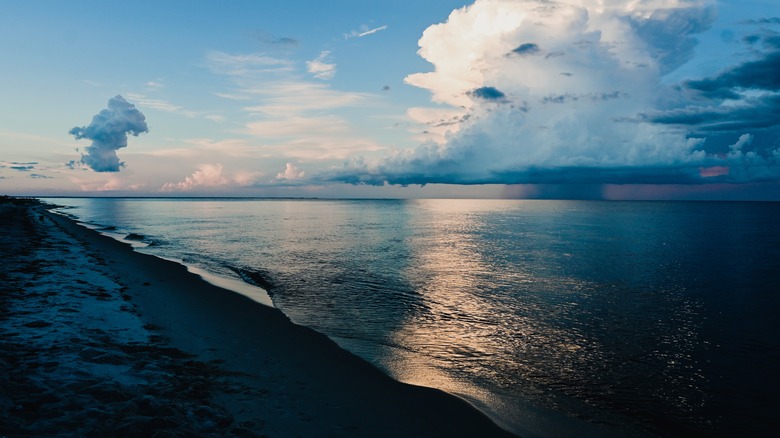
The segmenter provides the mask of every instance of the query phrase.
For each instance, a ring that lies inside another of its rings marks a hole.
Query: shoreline
[[[368,363],[343,349],[324,335],[293,323],[277,309],[259,303],[237,292],[215,286],[180,264],[133,250],[130,246],[77,223],[68,217],[49,211],[50,205],[27,206],[28,232],[42,234],[44,242],[37,252],[63,251],[70,244],[98,263],[93,264],[97,277],[84,280],[88,283],[107,277],[116,284],[116,295],[104,299],[122,304],[119,309],[135,316],[148,332],[149,341],[137,343],[153,353],[143,360],[153,363],[163,361],[159,348],[180,352],[179,370],[193,368],[192,379],[206,379],[205,392],[195,401],[214,417],[203,422],[211,424],[213,431],[200,430],[198,434],[238,434],[278,436],[512,436],[463,400],[438,390],[408,385],[395,381]],[[11,391],[2,407],[16,414],[20,397],[32,397],[30,393],[16,394]],[[166,417],[144,416],[147,425],[167,419],[171,424],[177,417],[174,412]],[[71,270],[74,274],[83,267],[66,265],[48,269],[53,275]],[[151,394],[165,405],[165,397],[184,397],[173,404],[187,402],[186,394]],[[26,316],[22,313],[3,316],[0,325],[7,325]],[[68,277],[60,284],[42,284],[53,291],[79,279]],[[18,280],[23,286],[34,282],[22,275],[7,280],[9,285]],[[101,382],[92,375],[93,385],[122,383],[117,379]],[[26,328],[31,331],[51,328],[38,323]],[[126,372],[120,378],[139,379],[139,373]],[[6,362],[12,353],[7,347],[0,358]],[[42,367],[30,363],[30,371],[35,375]],[[56,241],[57,245],[47,249],[45,239]],[[79,406],[73,414],[97,407]],[[34,256],[20,254],[18,264]],[[185,420],[185,426],[197,425],[199,420]],[[23,431],[29,426],[22,422],[13,423]],[[105,321],[110,325],[120,319],[115,315]],[[175,371],[167,370],[161,375],[177,377]],[[109,345],[117,339],[103,339]],[[141,351],[137,345],[127,351]],[[133,389],[140,383],[128,384]],[[134,354],[126,354],[132,362]]]

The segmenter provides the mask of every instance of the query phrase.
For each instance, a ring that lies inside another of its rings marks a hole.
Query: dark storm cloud
[[[691,106],[641,115],[641,120],[653,123],[687,126],[698,132],[744,132],[753,129],[761,129],[780,125],[780,96],[771,95],[742,100],[742,105],[726,106]]]
[[[763,38],[763,41],[767,46],[780,50],[780,35],[771,35],[773,36],[768,36]]]
[[[699,80],[686,81],[684,85],[688,89],[693,90],[705,97],[716,99],[740,99],[739,90],[755,90],[780,91],[780,51],[774,51],[766,54],[760,59],[743,63],[712,77]]]
[[[480,185],[485,184],[686,184],[701,183],[700,165],[682,166],[655,166],[585,167],[581,166],[559,167],[522,167],[469,175],[454,161],[439,161],[434,164],[411,160],[401,167],[387,166],[362,173],[355,172],[353,167],[342,172],[334,172],[328,175],[323,175],[322,180],[365,185],[381,186],[385,184],[406,186],[410,185],[445,184]]]
[[[746,21],[745,23],[748,24],[780,24],[780,17],[769,17],[767,18],[755,19]]]
[[[780,126],[780,98],[777,94],[780,90],[780,50],[776,50],[780,42],[780,38],[774,36],[758,37],[769,51],[761,53],[758,58],[740,63],[713,76],[702,79],[687,81],[682,84],[681,90],[694,93],[699,100],[691,101],[688,106],[664,110],[659,110],[638,115],[640,120],[652,123],[674,125],[690,128],[694,134],[726,132],[741,133]],[[722,104],[724,100],[731,100],[736,103],[726,105]],[[708,99],[706,103],[701,103],[701,98]]]
[[[74,127],[68,132],[77,139],[88,139],[92,141],[91,145],[85,148],[86,154],[82,154],[80,162],[98,172],[116,172],[125,164],[119,160],[116,151],[127,146],[128,134],[135,136],[148,131],[144,115],[119,95],[118,95],[108,100],[108,108],[95,115],[89,125],[81,127]]]

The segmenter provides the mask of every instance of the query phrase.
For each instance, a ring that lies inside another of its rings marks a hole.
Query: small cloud
[[[244,187],[248,187],[253,185],[265,175],[261,172],[239,171],[233,176],[233,181],[240,186]]]
[[[226,120],[225,116],[213,114],[208,114],[210,115],[206,115],[203,117],[214,122],[221,123],[225,121]]]
[[[362,25],[360,31],[353,30],[348,34],[344,34],[345,39],[357,38],[361,38],[370,35],[374,34],[381,31],[386,30],[388,26],[386,25],[370,29],[366,25]]]
[[[525,43],[512,50],[510,54],[518,55],[523,56],[530,56],[540,54],[541,50],[537,44],[533,43]]]
[[[25,172],[32,170],[39,162],[15,162],[17,161],[8,162],[2,161],[0,164],[0,168],[8,168],[14,170]]]
[[[270,56],[264,53],[257,54],[242,54],[234,55],[217,51],[212,51],[207,56],[208,65],[214,72],[242,79],[254,78],[271,74],[282,74],[294,71],[294,66],[292,62],[286,59],[278,58]]]
[[[505,94],[496,88],[488,86],[484,86],[473,90],[467,93],[468,95],[482,100],[491,101],[505,102],[506,98]]]
[[[140,94],[128,93],[128,97],[137,103],[139,106],[152,109],[168,112],[177,112],[183,109],[181,106],[175,105],[167,101],[160,99],[149,98],[145,96]]]
[[[286,37],[281,37],[283,38],[278,38],[271,41],[270,43],[274,45],[281,46],[289,46],[291,47],[296,46],[299,44],[298,40],[292,38]]]
[[[327,63],[325,60],[330,55],[330,51],[322,51],[316,59],[306,62],[308,72],[312,74],[319,79],[328,80],[333,79],[336,73],[336,64]]]
[[[249,33],[249,37],[254,39],[264,44],[281,48],[292,48],[298,46],[299,42],[298,40],[290,37],[278,37],[268,32],[262,31],[255,31]]]
[[[584,100],[592,102],[599,102],[622,98],[630,98],[629,94],[621,91],[616,91],[612,92],[590,93],[579,94],[567,93],[556,95],[549,95],[542,98],[541,102],[545,104],[553,103],[554,104],[561,104],[569,102],[575,102],[580,100]]]
[[[163,191],[189,191],[197,187],[213,187],[223,185],[227,183],[227,179],[222,174],[223,166],[218,163],[214,164],[201,164],[195,172],[190,176],[186,177],[183,181],[176,183],[167,183],[160,189]]]
[[[299,169],[293,164],[288,162],[284,171],[277,174],[277,180],[297,180],[302,178],[305,176],[305,172]]]
[[[154,81],[150,81],[145,84],[146,86],[147,87],[153,89],[159,89],[164,88],[164,84],[163,84],[160,82]]]

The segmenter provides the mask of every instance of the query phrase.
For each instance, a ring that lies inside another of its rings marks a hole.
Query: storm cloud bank
[[[93,117],[91,123],[86,126],[72,128],[69,133],[77,139],[87,139],[92,140],[91,145],[85,148],[86,154],[82,154],[79,162],[98,172],[118,172],[124,165],[117,156],[117,150],[127,146],[128,134],[135,136],[148,131],[144,115],[121,96],[118,95],[108,100],[108,107]]]
[[[780,43],[777,32],[765,30],[744,37],[744,58],[729,69],[672,85],[666,78],[693,58],[697,42],[695,36],[711,27],[717,14],[712,2],[693,0],[644,1],[564,0],[477,0],[473,5],[453,11],[446,22],[429,27],[419,41],[419,54],[433,65],[433,71],[408,75],[406,83],[431,91],[433,102],[450,106],[438,117],[420,121],[436,128],[448,113],[448,133],[412,149],[400,150],[380,160],[355,159],[323,178],[359,184],[424,184],[431,183],[486,184],[560,183],[575,184],[683,184],[709,182],[742,182],[780,179],[780,155],[776,141],[780,125]],[[761,22],[764,27],[776,24]]]

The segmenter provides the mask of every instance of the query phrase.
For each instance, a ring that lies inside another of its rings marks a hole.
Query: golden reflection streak
[[[540,349],[544,350],[543,357],[551,355],[561,358],[558,372],[575,372],[571,358],[581,347],[576,337],[536,320],[501,307],[495,297],[483,298],[480,292],[486,280],[501,276],[514,286],[542,281],[522,272],[492,272],[495,268],[483,259],[483,248],[478,248],[471,234],[485,222],[475,221],[475,214],[502,207],[490,201],[429,201],[416,205],[423,210],[419,216],[430,229],[423,235],[434,237],[418,238],[410,243],[414,264],[408,268],[408,279],[422,279],[414,285],[423,302],[425,311],[410,316],[392,336],[395,345],[409,346],[409,351],[397,350],[385,364],[396,379],[412,384],[438,388],[460,396],[499,415],[495,419],[501,422],[501,411],[517,413],[517,406],[504,406],[509,401],[498,399],[496,395],[472,384],[470,380],[493,380],[494,385],[511,384],[520,378],[540,373],[537,367],[551,364],[531,364],[523,355],[537,356]],[[514,373],[507,383],[505,373]]]

